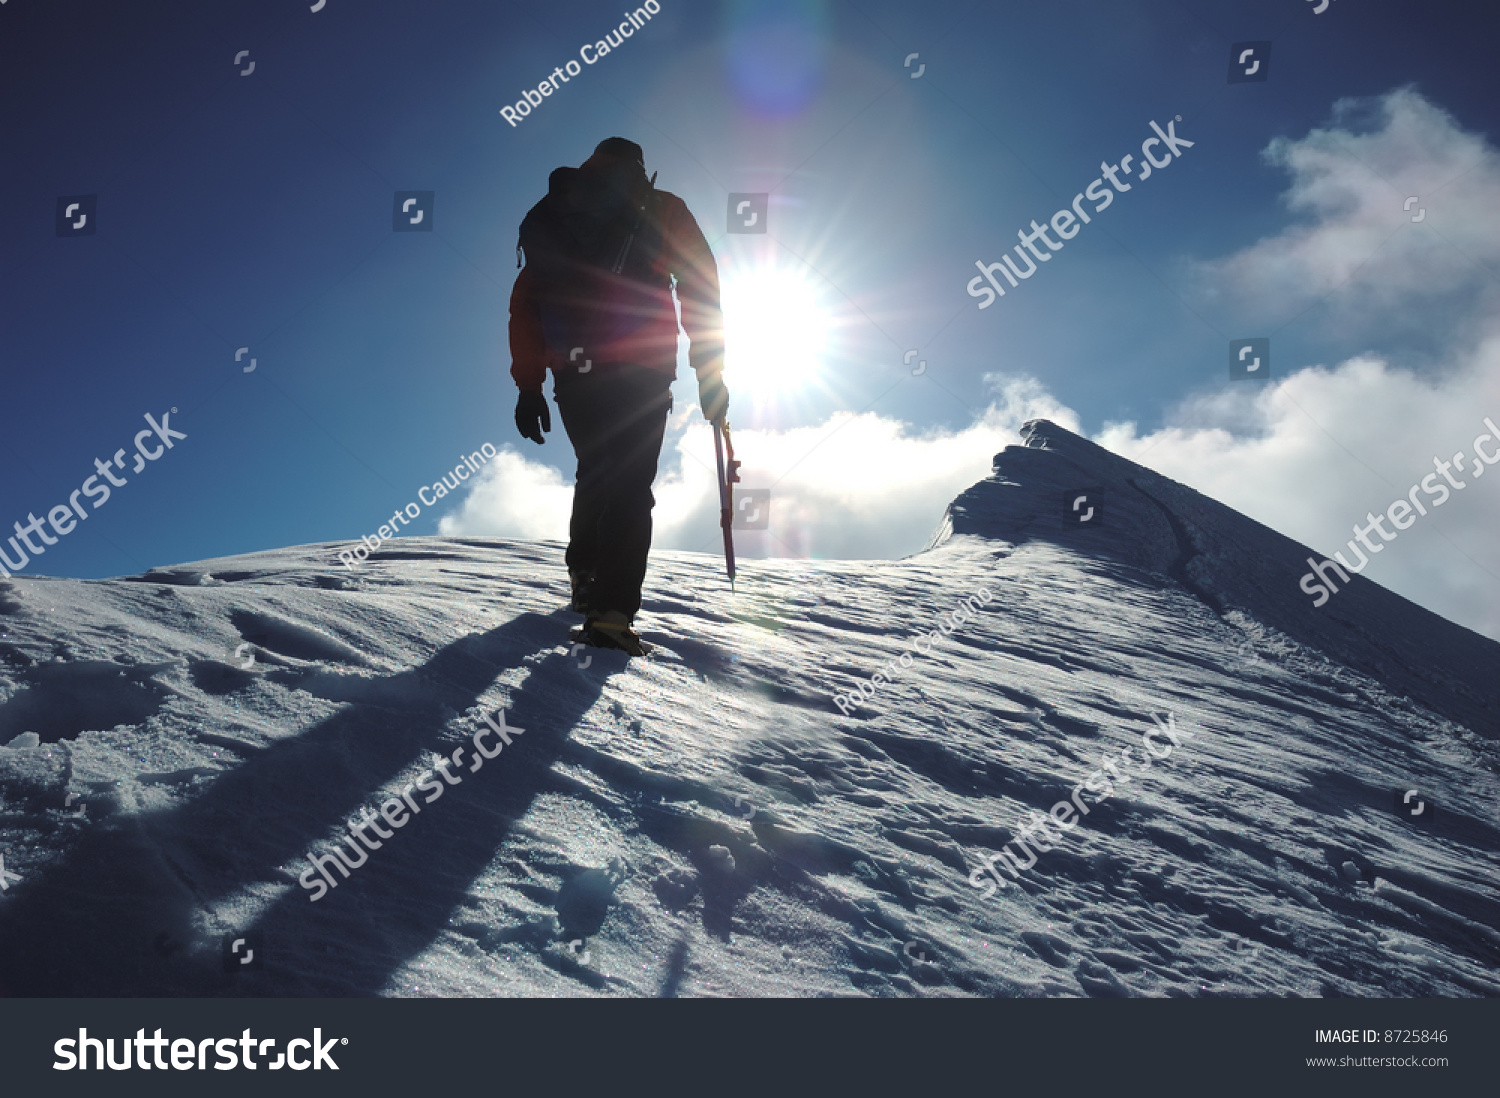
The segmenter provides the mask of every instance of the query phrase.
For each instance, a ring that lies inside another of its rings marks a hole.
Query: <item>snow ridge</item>
[[[402,538],[350,576],[327,543],[205,561],[103,582],[20,577],[0,585],[0,897],[0,993],[15,995],[555,995],[1456,996],[1500,994],[1496,645],[1359,579],[1319,611],[1296,588],[1308,551],[1193,491],[1040,420],[996,459],[993,475],[958,496],[930,550],[898,562],[744,561],[734,597],[714,556],[668,552],[654,559],[640,626],[658,648],[648,660],[570,646],[562,545],[498,539]],[[495,712],[524,732],[483,780],[457,784],[317,904],[297,881],[308,860],[479,735]],[[987,896],[969,876],[1100,768],[1163,723],[1191,732],[1166,765],[1115,789],[1010,887]],[[949,625],[900,676],[845,711],[833,704],[947,620]],[[253,935],[263,969],[225,965],[225,940]],[[956,625],[949,611],[983,589],[994,596]]]
[[[1023,427],[1024,447],[1009,447],[995,458],[993,475],[957,497],[947,515],[955,533],[1016,543],[1036,538],[1090,555],[1111,558],[1157,576],[1170,576],[1220,618],[1235,610],[1252,616],[1263,625],[1367,675],[1487,737],[1500,738],[1500,644],[1434,614],[1358,575],[1332,603],[1316,610],[1298,584],[1315,552],[1190,488],[1121,457],[1050,422],[1036,419]],[[1062,502],[1067,492],[1084,486],[1102,489],[1104,519],[1096,528],[1077,525]]]

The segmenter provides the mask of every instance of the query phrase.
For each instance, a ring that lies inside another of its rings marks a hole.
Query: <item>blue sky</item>
[[[97,577],[244,551],[366,535],[484,441],[515,453],[505,471],[536,490],[534,503],[427,509],[407,533],[458,529],[546,534],[570,477],[570,451],[559,429],[541,449],[516,437],[505,323],[517,225],[558,164],[579,164],[599,139],[617,133],[642,143],[659,186],[685,197],[721,258],[731,330],[729,385],[749,483],[780,484],[819,445],[844,454],[806,491],[880,493],[881,455],[847,450],[851,417],[882,417],[910,439],[948,440],[982,422],[1006,379],[1070,411],[1087,434],[1128,422],[1131,445],[1210,407],[1245,438],[1267,431],[1225,379],[1229,338],[1270,335],[1277,375],[1373,354],[1434,385],[1455,370],[1453,336],[1490,285],[1482,276],[1419,315],[1384,308],[1355,325],[1326,295],[1234,292],[1232,258],[1338,211],[1287,205],[1293,171],[1266,158],[1267,146],[1331,126],[1337,100],[1365,101],[1339,121],[1349,135],[1379,127],[1379,97],[1410,88],[1471,145],[1495,138],[1494,5],[1294,0],[1034,4],[664,3],[651,21],[512,127],[499,112],[620,22],[621,5],[362,0],[139,4],[12,0],[0,10],[0,377],[0,528],[63,503],[95,469],[168,408],[182,440],[30,565],[27,574]],[[1191,150],[1117,200],[1027,282],[984,311],[964,292],[978,259],[990,263],[1140,143],[1174,118]],[[847,516],[839,530],[815,529],[809,496],[748,553],[889,556],[919,548],[954,489],[985,474],[971,456],[949,462],[906,512]],[[768,234],[725,234],[729,192],[769,192]],[[678,443],[707,459],[707,435],[679,416],[664,461],[664,482],[701,476]],[[58,196],[97,194],[96,234],[62,239],[54,231]],[[392,232],[395,191],[434,191],[433,232]],[[1272,42],[1266,82],[1228,83],[1231,43]],[[713,549],[711,508],[687,501],[666,544]],[[1314,520],[1264,504],[1256,516],[1306,541],[1318,534]],[[1455,226],[1444,262],[1493,270]],[[691,382],[678,382],[679,412],[697,401]],[[543,526],[505,519],[529,508]],[[929,367],[913,377],[906,350]]]

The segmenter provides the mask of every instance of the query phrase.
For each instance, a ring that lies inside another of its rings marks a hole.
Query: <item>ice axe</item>
[[[733,593],[736,570],[732,532],[733,514],[733,484],[740,482],[739,469],[741,462],[735,459],[729,424],[726,417],[722,414],[713,421],[717,472],[721,505],[721,526],[723,533],[727,572]],[[727,471],[725,453],[726,447],[728,452]]]

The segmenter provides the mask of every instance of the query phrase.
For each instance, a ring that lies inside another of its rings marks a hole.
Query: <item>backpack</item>
[[[516,260],[531,271],[546,344],[564,354],[572,347],[603,347],[651,321],[660,310],[663,290],[670,302],[670,278],[659,266],[663,236],[657,216],[658,193],[638,163],[623,162],[596,169],[561,167],[550,173],[548,194],[528,212],[520,227]]]

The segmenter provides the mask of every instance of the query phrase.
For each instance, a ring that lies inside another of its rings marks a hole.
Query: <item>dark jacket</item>
[[[706,239],[683,200],[668,192],[655,190],[648,205],[649,221],[640,235],[647,260],[627,278],[594,271],[576,281],[589,287],[587,300],[555,301],[561,290],[539,286],[530,259],[518,275],[511,295],[509,332],[513,377],[521,391],[541,392],[548,367],[556,370],[568,363],[574,338],[588,343],[573,363],[580,366],[585,359],[601,371],[618,364],[635,364],[663,371],[670,378],[676,377],[678,322],[671,289],[674,277],[682,314],[682,327],[690,341],[690,362],[700,378],[722,369],[723,327],[717,266]],[[579,312],[587,314],[589,337],[576,336]],[[587,172],[604,162],[596,155],[576,171]]]

